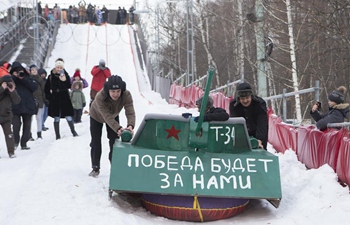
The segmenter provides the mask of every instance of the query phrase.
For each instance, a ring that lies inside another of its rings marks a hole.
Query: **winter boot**
[[[59,126],[59,122],[54,122],[54,128],[56,136],[56,140],[60,139],[61,138],[60,135]]]
[[[95,166],[93,166],[93,170],[89,173],[89,176],[96,177],[94,178],[98,177],[98,176],[100,172],[99,168]]]
[[[98,176],[100,172],[99,170],[92,170],[89,174],[89,176],[96,177],[94,178],[98,177]]]
[[[75,130],[74,126],[74,122],[72,121],[68,121],[69,126],[74,137],[78,136],[78,135]]]
[[[37,139],[40,139],[38,138],[42,139],[42,137],[41,132],[37,132]]]
[[[32,133],[30,133],[30,136],[28,141],[35,141],[33,137],[32,138]]]

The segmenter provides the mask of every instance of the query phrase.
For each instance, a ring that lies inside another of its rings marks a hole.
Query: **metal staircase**
[[[10,61],[8,62],[18,61],[27,65],[35,64],[39,67],[44,67],[45,61],[50,52],[55,41],[55,35],[59,26],[60,22],[49,24],[37,14],[36,5],[27,5],[23,7],[19,4],[0,12],[0,61]]]

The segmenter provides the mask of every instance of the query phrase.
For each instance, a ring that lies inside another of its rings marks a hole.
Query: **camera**
[[[25,73],[23,72],[19,72],[18,75],[20,77],[24,77],[25,75]]]
[[[317,101],[319,102],[314,103],[318,106],[317,110],[320,111],[322,110],[321,106],[321,102]]]
[[[11,82],[7,82],[7,87],[11,89],[12,87],[13,89],[13,84]]]
[[[64,76],[65,74],[64,75],[64,70],[61,70],[60,72],[60,76]]]

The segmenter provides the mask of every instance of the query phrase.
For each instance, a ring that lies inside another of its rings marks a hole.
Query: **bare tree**
[[[316,80],[320,80],[321,90],[321,101],[326,103],[328,94],[338,86],[345,85],[350,91],[350,55],[350,0],[306,0],[285,1],[269,0],[264,2],[265,18],[264,34],[274,39],[273,53],[267,58],[269,93],[281,94],[284,88],[287,92],[296,91],[314,86]],[[212,1],[202,0],[196,0],[193,17],[195,48],[195,69],[197,77],[206,74],[208,65],[214,62],[219,72],[213,85],[220,85],[228,80],[233,81],[241,78],[257,87],[257,75],[256,58],[257,52],[254,25],[246,19],[246,14],[253,11],[255,0],[239,0],[235,1],[221,0]],[[159,11],[161,43],[160,42],[161,64],[165,71],[174,70],[176,78],[186,71],[186,12],[185,3],[178,2],[170,4],[161,3],[167,8]],[[288,99],[287,105],[288,111],[286,116],[300,120],[309,117],[310,103],[314,103],[314,95],[301,95]],[[275,108],[277,112],[284,113],[277,104]]]
[[[207,26],[205,24],[205,18],[207,18],[207,15],[206,4],[202,2],[204,1],[198,0],[197,1],[197,7],[199,11],[199,23],[198,27],[199,31],[200,31],[202,44],[204,48],[207,55],[207,59],[208,65],[213,65],[216,69],[216,74],[219,74],[219,68],[217,68],[217,65],[211,52],[210,53],[209,44],[210,38],[208,34],[207,36],[207,29],[206,31]],[[216,81],[217,85],[220,85],[220,77],[218,76],[216,76]]]
[[[298,93],[299,89],[298,75],[297,71],[297,67],[295,50],[294,35],[293,30],[292,9],[291,5],[290,0],[286,0],[287,15],[288,21],[288,31],[289,37],[290,51],[290,55],[292,66],[292,72],[293,88],[295,93],[296,91],[295,100],[295,108],[296,116],[298,121],[302,121],[300,103],[300,97]]]

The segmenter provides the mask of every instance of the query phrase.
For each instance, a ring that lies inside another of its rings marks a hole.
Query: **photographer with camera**
[[[310,113],[310,114],[316,122],[316,126],[319,130],[323,130],[327,129],[327,124],[330,123],[342,123],[349,115],[349,103],[345,103],[345,94],[347,89],[343,86],[340,86],[335,90],[330,93],[328,97],[328,111],[325,115],[320,113],[321,109],[321,103],[319,102],[315,103],[312,107]]]
[[[12,120],[13,116],[12,109],[12,104],[16,104],[20,103],[21,99],[16,90],[15,89],[15,85],[13,81],[11,76],[7,73],[6,75],[2,74],[1,73],[0,84],[0,124],[2,127],[8,152],[10,158],[14,158],[16,157],[14,152],[15,148],[14,145],[14,141],[12,129]]]
[[[109,68],[105,66],[107,65],[106,64],[105,60],[101,59],[99,62],[99,64],[92,67],[91,74],[93,76],[91,84],[90,99],[90,107],[92,102],[94,100],[97,93],[103,88],[106,81],[110,76],[111,78],[111,72]]]
[[[29,74],[26,69],[22,66],[20,62],[14,62],[10,71],[10,73],[15,84],[17,92],[21,98],[21,102],[12,106],[13,117],[12,121],[15,143],[15,148],[20,144],[22,150],[28,150],[31,148],[26,145],[30,137],[31,125],[31,121],[32,115],[36,114],[37,110],[36,104],[33,93],[38,89],[38,85]],[[23,122],[22,133],[22,137],[20,137],[20,129]]]

